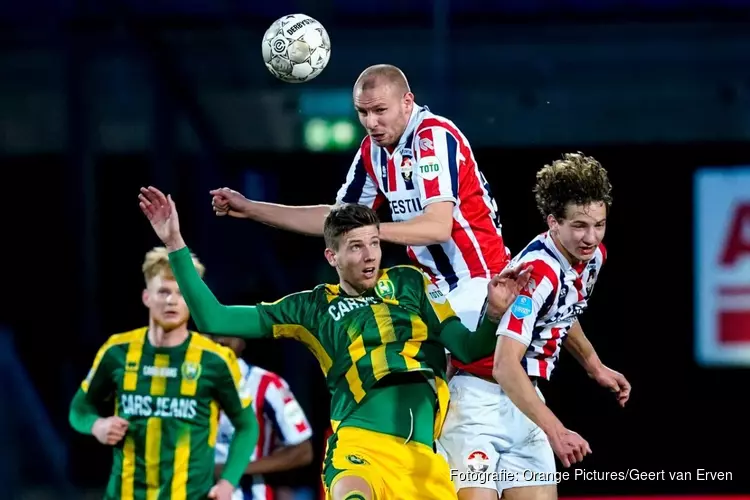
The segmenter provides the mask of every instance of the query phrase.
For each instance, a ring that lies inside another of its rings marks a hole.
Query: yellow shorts
[[[329,440],[323,467],[323,481],[326,491],[326,498],[331,499],[331,491],[336,482],[345,476],[359,476],[370,484],[376,500],[456,500],[457,496],[450,475],[449,466],[443,457],[424,444],[415,442],[404,444],[402,438],[353,427],[340,428]]]

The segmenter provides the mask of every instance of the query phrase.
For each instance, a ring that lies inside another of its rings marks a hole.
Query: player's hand
[[[631,385],[622,374],[607,367],[602,365],[600,369],[589,375],[601,386],[608,389],[614,393],[618,402],[621,407],[624,407],[629,398],[631,390]]]
[[[107,418],[100,418],[96,420],[92,427],[92,433],[99,442],[106,445],[114,445],[120,441],[125,435],[129,426],[129,422],[121,417],[116,416],[112,416]]]
[[[589,444],[577,433],[561,426],[558,430],[551,432],[548,436],[551,446],[555,454],[560,460],[563,466],[567,468],[576,463],[581,462],[586,455],[592,453]]]
[[[488,305],[486,314],[493,320],[498,321],[528,283],[534,266],[528,265],[512,268],[508,267],[499,274],[493,277],[491,281],[488,285]]]
[[[139,200],[139,204],[142,211],[148,219],[157,235],[170,251],[176,250],[185,246],[180,232],[179,221],[176,206],[170,195],[166,196],[159,190],[156,187],[140,188]]]
[[[235,487],[225,479],[221,479],[213,486],[208,495],[208,499],[219,500],[231,500]]]
[[[246,218],[245,209],[250,201],[244,196],[238,192],[229,188],[225,187],[210,191],[212,198],[212,208],[217,216],[223,216],[227,215],[238,218]]]

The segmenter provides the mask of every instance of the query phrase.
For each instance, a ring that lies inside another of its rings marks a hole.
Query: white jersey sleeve
[[[458,194],[458,174],[459,166],[462,160],[458,139],[446,128],[439,126],[431,126],[426,128],[419,130],[414,140],[415,157],[417,164],[415,170],[415,178],[419,186],[422,206],[426,206],[431,203],[443,201],[450,201],[457,204]]]
[[[268,385],[265,395],[265,408],[269,409],[275,420],[283,445],[290,446],[300,444],[312,437],[312,430],[306,415],[293,394],[285,380],[276,376],[274,382]]]
[[[367,206],[373,209],[377,209],[385,200],[384,196],[380,191],[374,179],[374,171],[372,166],[370,140],[369,135],[363,142],[356,154],[347,174],[345,181],[338,191],[336,198],[336,204],[351,203],[359,204]]]
[[[221,411],[219,415],[219,420],[215,448],[215,463],[220,464],[225,464],[228,456],[228,450],[235,432],[234,426],[225,412]],[[244,397],[253,396],[252,389],[249,366],[242,359],[238,359],[241,373],[240,392]],[[253,397],[253,409],[256,405],[255,398]]]
[[[550,301],[554,300],[559,284],[559,280],[556,273],[549,264],[542,260],[535,260],[529,263],[533,265],[532,275],[529,282],[503,316],[498,327],[497,334],[510,337],[522,343],[527,347],[531,344],[535,327],[538,319],[549,306]],[[511,262],[511,267],[517,264]]]

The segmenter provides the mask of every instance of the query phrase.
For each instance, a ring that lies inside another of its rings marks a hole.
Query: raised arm
[[[253,306],[229,306],[221,304],[202,279],[195,268],[190,250],[185,245],[169,253],[171,267],[176,280],[198,329],[205,333],[217,334],[240,337],[248,339],[265,337],[271,334],[262,326],[257,308]]]
[[[532,270],[531,266],[525,268],[519,267],[509,268],[493,278],[488,285],[488,296],[487,305],[481,316],[480,324],[475,332],[463,325],[442,293],[425,279],[426,286],[424,295],[425,315],[433,316],[437,321],[437,327],[440,332],[440,340],[453,356],[461,362],[467,364],[491,356],[495,347],[498,325],[505,312],[528,282]]]
[[[141,210],[148,219],[157,235],[164,244],[170,253],[170,262],[173,273],[197,327],[204,332],[246,338],[259,338],[272,334],[268,329],[262,328],[256,308],[251,306],[226,306],[221,304],[203,281],[194,266],[192,256],[181,235],[177,210],[171,196],[165,196],[157,187],[141,188],[139,197]]]
[[[289,231],[312,236],[322,236],[324,222],[331,209],[331,205],[292,206],[249,200],[239,192],[226,188],[210,191],[213,197],[212,202],[215,213],[220,216],[229,215],[233,217],[253,220],[277,228]]]
[[[212,202],[215,213],[220,216],[229,215],[234,217],[250,219],[280,229],[313,236],[322,236],[324,222],[331,210],[332,205],[290,206],[249,200],[236,191],[226,188],[210,191],[213,197]],[[368,136],[362,143],[354,158],[343,184],[337,194],[336,203],[357,203],[377,209],[385,199],[374,180],[374,172],[370,158],[370,140]]]

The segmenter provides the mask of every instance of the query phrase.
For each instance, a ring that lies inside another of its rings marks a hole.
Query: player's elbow
[[[424,215],[425,219],[430,222],[430,235],[434,242],[438,244],[450,241],[452,237],[453,227],[453,208],[454,206],[452,202],[437,202],[427,206]]]
[[[507,381],[507,363],[495,356],[493,362],[492,375],[496,382],[501,386],[503,386],[504,382]]]
[[[307,440],[299,445],[300,451],[299,450],[300,456],[300,465],[303,466],[309,465],[313,462],[314,456],[312,444],[310,440]]]
[[[436,243],[445,243],[451,240],[452,236],[452,223],[444,224],[442,223],[437,226],[435,233],[435,237]]]
[[[309,439],[293,447],[293,453],[290,461],[292,463],[293,468],[307,466],[313,462],[314,456],[312,444]]]

